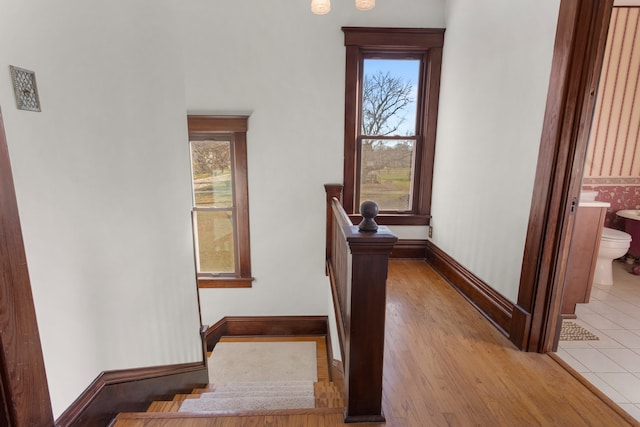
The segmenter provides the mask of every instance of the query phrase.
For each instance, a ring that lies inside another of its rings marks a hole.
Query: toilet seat
[[[620,243],[629,243],[631,240],[631,235],[625,232],[618,230],[605,227],[602,230],[601,243],[605,242]]]

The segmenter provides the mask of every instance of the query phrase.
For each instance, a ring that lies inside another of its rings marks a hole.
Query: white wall
[[[0,103],[4,117],[54,415],[58,416],[104,370],[200,361],[199,324],[193,266],[190,218],[190,189],[182,64],[171,12],[165,1],[149,0],[88,2],[81,0],[42,1],[28,0],[0,0]],[[41,114],[16,110],[9,74],[9,64],[35,70],[42,104]]]
[[[201,304],[204,324],[213,324],[225,315],[327,315],[327,280],[324,274],[324,183],[342,182],[343,155],[345,50],[341,26],[443,27],[444,21],[444,0],[380,0],[371,12],[357,12],[352,1],[334,1],[329,15],[319,16],[310,13],[310,1],[268,0],[194,0],[180,4],[185,67],[186,104],[190,113],[250,112],[248,139],[248,154],[252,267],[256,280],[252,289],[201,289]]]
[[[434,243],[510,300],[516,301],[547,92],[559,5],[559,0],[546,1],[526,0],[448,0],[435,164],[432,210],[433,239]]]

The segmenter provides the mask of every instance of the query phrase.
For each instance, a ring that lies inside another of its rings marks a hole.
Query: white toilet
[[[631,235],[622,231],[604,227],[602,233],[595,270],[594,274],[593,283],[603,285],[612,285],[613,281],[612,264],[613,260],[621,257],[625,255],[630,247]]]

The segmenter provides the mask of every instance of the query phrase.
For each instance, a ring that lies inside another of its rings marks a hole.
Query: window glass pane
[[[364,64],[364,79],[362,99],[362,134],[368,136],[414,136],[416,132],[416,115],[420,60],[393,60],[365,59]]]
[[[412,207],[413,184],[415,156],[415,140],[362,140],[361,157],[360,198],[358,205],[365,200],[372,200],[377,203],[381,211],[409,211]]]
[[[226,207],[233,207],[233,192],[231,164],[231,145],[230,141],[218,141],[210,140],[208,141],[191,141],[191,149],[194,201],[195,206]]]
[[[206,210],[204,211],[195,211],[195,221],[197,237],[198,266],[198,272],[207,273],[235,273],[235,254],[233,230],[234,226],[233,222],[234,220],[232,210],[222,210],[210,211]]]

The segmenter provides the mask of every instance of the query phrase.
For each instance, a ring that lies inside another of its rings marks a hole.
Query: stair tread
[[[177,394],[173,397],[172,401],[176,402],[180,402],[186,399],[190,399],[197,398],[201,395],[199,394],[195,394],[191,393],[193,394]]]
[[[148,406],[147,412],[176,412],[179,410],[181,402],[169,401],[154,401]]]

